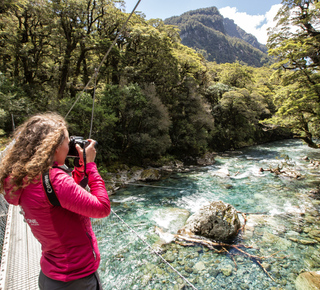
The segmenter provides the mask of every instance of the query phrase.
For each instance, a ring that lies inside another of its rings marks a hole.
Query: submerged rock
[[[304,238],[299,238],[289,237],[290,240],[294,242],[299,243],[303,245],[313,245],[317,243],[315,240]]]
[[[188,210],[179,208],[174,208],[168,207],[166,208],[161,208],[155,211],[152,220],[154,220],[158,226],[162,228],[164,232],[175,233],[182,227],[184,226],[186,222],[190,215],[190,213]]]
[[[196,213],[189,217],[187,221],[185,226],[178,231],[178,234],[183,235],[197,235],[212,239],[216,241],[224,242],[228,242],[234,239],[236,236],[240,227],[240,221],[236,209],[232,205],[225,203],[221,201],[215,201],[217,202],[212,202],[202,208]]]
[[[220,269],[223,274],[223,275],[227,277],[231,275],[233,271],[233,267],[230,265],[226,265],[226,266]]]
[[[300,274],[296,280],[295,284],[297,290],[311,290],[320,289],[320,271],[316,271],[318,272],[304,272]]]
[[[320,241],[320,230],[310,230],[312,231],[308,232],[309,237],[310,237],[318,241],[319,243]]]
[[[261,242],[265,247],[269,247],[273,245],[276,245],[276,248],[281,251],[285,251],[289,249],[292,245],[292,243],[288,240],[284,238],[282,238],[278,236],[268,232],[264,232],[262,237],[261,238]]]
[[[206,267],[204,263],[205,262],[200,261],[198,262],[194,265],[194,267],[198,272],[202,271],[206,269]]]

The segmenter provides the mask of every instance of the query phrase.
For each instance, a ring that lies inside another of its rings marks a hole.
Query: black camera
[[[79,154],[76,148],[76,144],[78,144],[82,149],[87,147],[90,143],[88,140],[84,140],[83,137],[77,136],[70,136],[69,149],[69,153],[68,151],[67,157],[79,157]],[[96,142],[95,147],[97,144]]]

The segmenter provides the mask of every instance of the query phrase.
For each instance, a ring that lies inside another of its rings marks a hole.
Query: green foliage
[[[122,78],[126,78],[128,82],[139,83],[153,83],[157,85],[157,87],[171,86],[178,81],[177,61],[172,52],[173,45],[177,39],[177,31],[172,29],[171,27],[166,27],[162,24],[158,22],[157,27],[140,23],[133,26],[130,31],[130,35],[127,39],[127,43],[124,51],[122,55]]]
[[[175,90],[173,95],[175,102],[171,103],[169,107],[169,111],[172,119],[172,125],[170,130],[170,134],[172,142],[172,147],[171,152],[177,156],[182,157],[191,156],[195,156],[204,152],[208,149],[208,143],[210,139],[210,135],[213,128],[213,118],[207,110],[204,98],[195,91],[194,80],[189,78],[184,81],[183,85]]]
[[[2,0],[0,4],[0,14],[8,13],[7,12],[11,10],[9,9],[18,8],[18,10],[21,6],[26,4],[27,2],[27,0]]]
[[[213,109],[218,103],[221,99],[223,94],[233,89],[228,85],[223,83],[219,83],[219,82],[210,86],[204,91],[204,95],[211,106],[211,109]]]
[[[262,116],[269,113],[264,98],[256,93],[251,93],[245,89],[235,91],[231,91],[224,93],[217,106],[213,110],[213,114],[215,118],[215,123],[219,128],[220,136],[217,136],[220,141],[225,148],[238,148],[245,145],[252,144],[254,140],[255,133],[258,129],[259,120],[260,120]]]
[[[320,90],[319,83],[320,77],[319,70],[320,60],[319,56],[320,42],[318,26],[318,22],[320,10],[320,6],[319,2],[314,0],[298,1],[287,0],[283,2],[283,8],[277,13],[278,23],[268,39],[269,53],[277,58],[277,62],[274,67],[278,69],[282,87],[276,92],[275,99],[278,109],[275,116],[266,122],[277,124],[291,128],[298,136],[306,141],[311,147],[318,147],[313,140],[314,137],[319,137],[319,120]]]
[[[108,107],[101,106],[100,95],[96,96],[93,115],[92,131],[90,132],[92,114],[93,99],[90,93],[81,93],[80,99],[74,106],[67,118],[69,125],[69,131],[70,135],[74,135],[81,136],[87,139],[90,137],[98,142],[98,152],[97,159],[99,162],[106,163],[116,160],[120,157],[117,154],[113,152],[113,132],[117,119]],[[74,102],[74,100],[70,98],[65,98],[60,101],[60,109],[64,116],[69,111]],[[91,133],[91,136],[88,135]]]
[[[243,66],[238,63],[235,63],[231,64],[227,64],[221,65],[220,79],[220,83],[221,82],[231,87],[242,88],[244,88],[248,86],[252,83],[252,73],[251,68],[244,66]]]
[[[117,156],[128,160],[134,163],[138,163],[147,158],[155,159],[164,154],[170,145],[169,130],[170,123],[167,110],[151,87],[143,91],[136,83],[131,85],[120,87],[113,85],[108,85],[100,102],[100,106],[106,109],[109,114],[114,116],[115,124],[111,130],[112,149]]]
[[[4,129],[6,132],[10,132],[14,126],[25,119],[25,115],[31,112],[31,109],[26,96],[22,89],[9,81],[5,78],[3,74],[0,73],[0,128]]]

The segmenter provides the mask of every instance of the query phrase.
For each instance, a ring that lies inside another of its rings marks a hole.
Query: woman
[[[78,185],[84,176],[83,151],[80,146],[76,145],[80,159],[80,167],[76,167],[72,172],[72,177],[58,166],[64,165],[69,149],[69,136],[65,120],[56,113],[46,113],[32,117],[19,127],[14,134],[14,143],[1,161],[0,174],[0,188],[5,191],[5,197],[8,202],[15,205],[20,205],[26,221],[29,225],[34,235],[42,245],[41,270],[39,277],[39,288],[47,290],[58,289],[79,289],[91,290],[102,289],[99,280],[97,273],[100,261],[100,255],[96,239],[91,226],[90,218],[103,218],[110,214],[110,203],[104,182],[99,174],[95,162],[96,152],[94,147],[95,141],[91,140],[89,145],[86,149],[86,171],[90,193]],[[51,183],[61,206],[55,206],[50,203],[41,180],[43,175],[48,171]]]

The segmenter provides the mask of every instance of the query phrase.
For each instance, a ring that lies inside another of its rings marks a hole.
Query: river
[[[313,189],[318,189],[320,184],[320,168],[314,168],[310,160],[320,160],[320,150],[309,148],[298,140],[285,140],[246,148],[240,151],[218,154],[214,165],[196,169],[187,173],[175,173],[169,178],[151,183],[152,187],[142,186],[130,186],[117,191],[111,198],[113,212],[108,218],[92,221],[97,236],[101,255],[101,262],[99,270],[104,289],[194,289],[261,289],[295,289],[295,281],[300,272],[320,270],[320,238],[313,236],[320,231],[319,213],[320,205],[320,194],[311,193]],[[202,245],[186,246],[171,242],[165,244],[166,234],[159,236],[156,231],[157,226],[165,233],[174,234],[184,223],[189,213],[193,213],[209,202],[220,200],[230,204],[240,211],[239,216],[242,223],[247,219],[245,230],[241,232],[236,242],[253,248],[240,248],[250,255],[260,256],[263,268],[256,260],[230,247],[227,252],[219,253]],[[301,178],[296,179],[266,171],[261,172],[260,168],[274,168],[279,165],[300,172]],[[157,255],[150,250],[149,245],[159,254]],[[306,155],[309,160],[303,160]],[[162,256],[167,262],[162,261]]]

